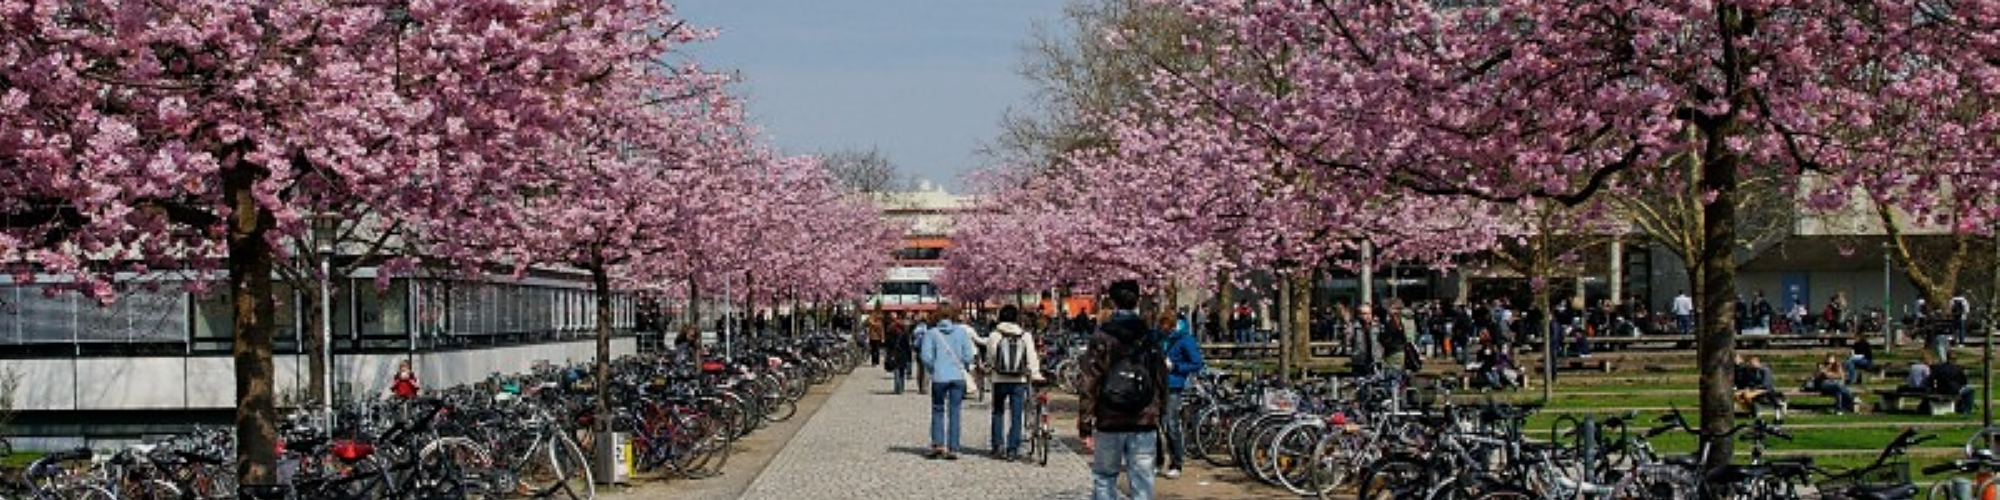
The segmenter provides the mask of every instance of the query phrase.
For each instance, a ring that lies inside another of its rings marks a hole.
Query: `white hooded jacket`
[[[1041,370],[1039,349],[1032,334],[1014,323],[999,323],[990,334],[974,339],[984,347],[987,367],[997,366],[998,346],[1002,339],[1018,335],[1027,348],[1027,371],[1025,375],[1007,376],[995,374],[990,375],[992,383],[1027,383],[1032,378],[1038,378]]]

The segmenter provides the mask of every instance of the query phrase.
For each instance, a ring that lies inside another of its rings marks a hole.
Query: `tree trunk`
[[[695,279],[691,275],[688,280],[688,324],[693,326],[698,334],[704,328],[701,314],[700,295],[699,288]]]
[[[1701,430],[1718,435],[1733,426],[1733,363],[1735,330],[1733,326],[1736,266],[1734,255],[1736,232],[1735,211],[1738,159],[1728,148],[1723,128],[1716,126],[1703,131],[1707,137],[1701,169],[1701,191],[1716,193],[1714,201],[1703,208],[1699,279],[1695,287],[1695,298],[1699,303],[1698,353]],[[1732,441],[1718,438],[1710,446],[1711,453],[1702,459],[1711,466],[1727,463],[1732,455]]]
[[[595,295],[596,315],[596,358],[595,362],[596,380],[594,388],[596,392],[595,425],[600,432],[609,432],[612,415],[609,404],[607,388],[610,377],[610,346],[613,312],[608,272],[600,259],[589,266]]]
[[[1289,319],[1289,311],[1295,308],[1292,295],[1292,290],[1289,286],[1290,272],[1280,270],[1279,274],[1280,280],[1279,284],[1278,311],[1281,320],[1273,322],[1278,341],[1278,377],[1281,384],[1289,386],[1292,380],[1292,373],[1295,367],[1290,350],[1292,346],[1290,340],[1294,334],[1287,319]]]
[[[1929,307],[1941,311],[1947,311],[1961,271],[1970,255],[1972,234],[1968,232],[1954,231],[1952,252],[1939,267],[1930,262],[1920,263],[1912,253],[1902,228],[1896,223],[1888,204],[1876,202],[1876,212],[1888,238],[1893,245],[1890,251],[1894,259]],[[1934,274],[1925,268],[1927,264],[1939,270]],[[1883,314],[1886,322],[1892,314],[1886,308]],[[1929,312],[1919,310],[1919,314]]]
[[[332,401],[319,401],[329,380],[330,368],[326,362],[325,354],[329,348],[321,334],[322,324],[325,319],[320,315],[322,297],[318,286],[294,286],[300,298],[303,328],[297,333],[305,342],[308,353],[308,376],[306,393],[312,399],[331,409]]]
[[[1289,337],[1284,341],[1288,347],[1287,352],[1292,367],[1303,374],[1306,363],[1310,358],[1311,309],[1313,304],[1312,281],[1313,271],[1309,269],[1294,270],[1287,278],[1287,284],[1290,290]]]
[[[1532,287],[1533,301],[1532,307],[1536,310],[1537,321],[1533,327],[1542,340],[1543,382],[1541,390],[1544,403],[1551,401],[1553,387],[1555,383],[1555,356],[1560,341],[1554,331],[1554,321],[1551,304],[1552,295],[1548,278],[1548,268],[1539,257],[1539,249],[1529,250],[1537,253],[1532,269],[1531,279],[1538,277],[1543,280],[1542,286]],[[1516,334],[1524,339],[1525,335]],[[1545,244],[1549,239],[1543,238]]]
[[[254,184],[269,174],[264,168],[239,161],[224,177],[224,198],[231,208],[227,240],[228,256],[228,277],[234,314],[232,352],[237,401],[234,422],[237,438],[237,472],[239,485],[276,484],[277,412],[275,408],[272,328],[275,305],[272,295],[272,275],[276,254],[265,234],[274,224],[274,218],[267,208],[258,205],[253,195]]]

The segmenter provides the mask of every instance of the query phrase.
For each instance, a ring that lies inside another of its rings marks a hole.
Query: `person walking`
[[[1949,310],[1950,318],[1954,324],[1954,345],[1964,345],[1968,320],[1970,316],[1970,305],[1963,291],[1959,293],[1950,299]]]
[[[913,352],[921,353],[929,333],[931,318],[918,313],[907,320],[911,338]],[[919,356],[915,360],[920,364],[915,368],[917,390],[919,394],[929,394],[929,374],[931,370],[928,360]]]
[[[870,362],[870,366],[877,366],[881,364],[881,357],[886,339],[887,324],[878,303],[874,313],[870,315],[866,325]]]
[[[900,395],[904,393],[905,381],[908,377],[912,351],[910,333],[897,317],[883,321],[885,351],[883,364],[893,378],[894,384],[893,394]]]
[[[940,308],[934,324],[927,332],[922,343],[921,358],[930,373],[930,393],[932,404],[931,427],[931,453],[928,458],[956,460],[960,451],[961,410],[965,394],[969,365],[974,362],[974,346],[969,328],[955,323],[949,319],[956,316],[955,306],[946,305]]]
[[[1118,500],[1119,475],[1123,472],[1131,487],[1131,500],[1152,499],[1155,456],[1158,451],[1157,432],[1167,393],[1166,361],[1157,344],[1150,341],[1150,329],[1136,311],[1141,291],[1135,281],[1121,281],[1111,285],[1107,293],[1115,310],[1108,321],[1092,336],[1083,370],[1077,424],[1084,451],[1092,455],[1092,500]]]
[[[1020,456],[1026,401],[1030,391],[1030,383],[1042,382],[1039,350],[1032,334],[1019,325],[1021,311],[1013,305],[1001,307],[997,314],[998,322],[990,334],[977,339],[984,348],[993,389],[989,450],[994,458],[1012,461]]]
[[[1684,335],[1690,334],[1692,330],[1694,305],[1693,301],[1683,289],[1677,292],[1671,305],[1671,312],[1675,316],[1676,326],[1679,334]]]
[[[1189,330],[1187,321],[1175,321],[1171,315],[1162,315],[1162,329],[1171,327],[1162,340],[1162,348],[1168,369],[1165,405],[1161,416],[1163,432],[1167,440],[1168,461],[1163,477],[1176,480],[1181,476],[1185,446],[1186,431],[1182,428],[1181,415],[1182,398],[1191,377],[1197,377],[1206,368],[1198,342]]]

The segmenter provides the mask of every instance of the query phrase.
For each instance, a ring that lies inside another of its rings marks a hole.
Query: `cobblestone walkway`
[[[790,500],[799,498],[881,500],[956,498],[1059,499],[1086,499],[1089,495],[1089,474],[1083,458],[1059,447],[1052,451],[1049,466],[1003,462],[975,455],[962,456],[958,461],[930,460],[923,457],[928,445],[929,397],[911,392],[899,396],[889,394],[892,384],[879,369],[861,368],[845,379],[813,417],[744,492],[743,500]],[[985,402],[966,402],[961,440],[968,450],[984,450],[988,445],[990,408]]]

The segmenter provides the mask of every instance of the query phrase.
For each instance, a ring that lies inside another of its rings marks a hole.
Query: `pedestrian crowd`
[[[1077,433],[1088,457],[1095,499],[1117,499],[1121,475],[1134,500],[1151,499],[1154,477],[1180,478],[1186,448],[1177,420],[1182,392],[1205,367],[1189,319],[1171,310],[1145,317],[1139,309],[1141,292],[1136,282],[1120,281],[1105,290],[1111,306],[1092,319],[1070,318],[1050,324],[1054,328],[1089,328],[1078,387]],[[1025,408],[1038,385],[1048,383],[1050,375],[1043,358],[1047,350],[1016,306],[1003,307],[986,323],[977,328],[961,310],[947,303],[928,313],[874,312],[867,323],[872,363],[885,367],[893,381],[891,394],[902,395],[913,375],[917,392],[928,394],[932,403],[927,459],[958,460],[968,450],[961,438],[962,410],[967,393],[983,383],[991,383],[991,419],[984,454],[1009,462],[1023,458]]]

